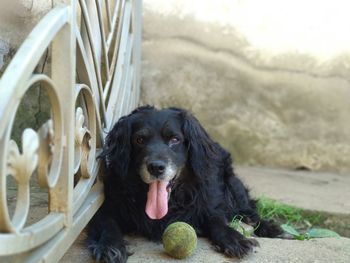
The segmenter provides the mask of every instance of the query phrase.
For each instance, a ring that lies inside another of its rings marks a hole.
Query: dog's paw
[[[270,220],[269,221],[265,220],[261,220],[256,230],[255,229],[255,234],[260,237],[266,237],[273,238],[278,236],[282,234],[283,232],[279,225],[277,225],[274,221]]]
[[[94,259],[98,262],[113,263],[124,263],[127,261],[129,254],[125,246],[116,247],[110,246],[104,246],[96,242],[88,244],[88,248],[92,254]]]
[[[222,236],[221,240],[216,242],[215,246],[216,250],[225,254],[226,256],[233,257],[241,258],[248,254],[252,251],[254,247],[259,246],[259,245],[258,241],[254,239],[250,239],[246,238],[237,232],[236,231],[232,232],[230,230],[229,233],[228,233],[223,236]]]

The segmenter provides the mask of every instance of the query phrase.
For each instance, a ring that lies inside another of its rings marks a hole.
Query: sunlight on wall
[[[346,0],[287,0],[283,1],[277,0],[219,0],[215,1],[209,0],[144,0],[144,7],[152,10],[163,15],[175,15],[182,18],[189,16],[193,17],[199,21],[218,24],[222,26],[224,34],[228,34],[233,30],[243,36],[255,49],[259,49],[272,55],[276,55],[286,52],[305,53],[326,60],[343,53],[350,51],[350,17],[349,13],[350,7],[350,1]]]

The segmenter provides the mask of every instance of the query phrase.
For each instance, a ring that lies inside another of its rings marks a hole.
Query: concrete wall
[[[345,10],[349,10],[349,4],[344,1],[305,1],[245,0],[241,1],[145,0],[144,5],[142,102],[159,106],[179,106],[191,110],[202,122],[212,136],[232,152],[237,163],[249,165],[263,165],[316,170],[333,170],[346,172],[350,170],[350,102],[349,68],[350,64],[350,35],[348,31],[350,19]]]
[[[0,4],[0,71],[3,72],[5,67],[13,55],[15,51],[27,36],[32,29],[42,16],[50,10],[56,1],[40,0],[2,0]]]

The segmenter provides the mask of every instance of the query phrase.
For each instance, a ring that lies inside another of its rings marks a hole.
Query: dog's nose
[[[147,168],[150,174],[156,177],[157,177],[163,174],[165,170],[166,166],[165,162],[161,161],[153,161],[148,164]]]

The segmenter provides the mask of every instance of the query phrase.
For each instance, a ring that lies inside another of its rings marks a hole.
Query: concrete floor
[[[350,218],[350,204],[349,177],[330,173],[316,173],[301,171],[293,171],[257,168],[238,167],[236,172],[249,187],[254,197],[264,196],[273,198],[302,208],[332,213],[341,213],[344,218]],[[205,239],[199,238],[198,246],[193,255],[180,262],[218,262],[222,263],[233,262],[259,263],[264,262],[268,263],[273,262],[289,262],[302,263],[306,262],[345,263],[350,262],[350,238],[327,238],[305,241],[277,239],[258,238],[260,245],[255,251],[242,260],[228,258],[219,253],[215,252],[210,243]],[[135,254],[130,257],[128,262],[141,263],[141,262],[158,263],[178,261],[167,256],[164,252],[161,244],[156,244],[139,237],[128,237],[130,248]],[[64,263],[75,262],[93,262],[84,244],[85,233],[82,233],[60,262]]]
[[[350,239],[346,238],[332,238],[316,239],[307,241],[289,240],[258,238],[260,246],[255,249],[250,255],[241,260],[233,258],[229,258],[215,251],[207,239],[199,238],[197,248],[191,256],[181,261],[170,257],[164,253],[162,245],[151,242],[141,238],[131,237],[127,237],[131,245],[130,249],[135,253],[129,257],[128,263],[152,263],[181,262],[226,263],[231,262],[254,263],[286,263],[290,262],[301,263],[309,262],[326,263],[346,263],[350,262]],[[87,250],[81,237],[71,248],[60,261],[60,263],[66,263],[81,262],[90,263],[94,262],[91,258]]]

